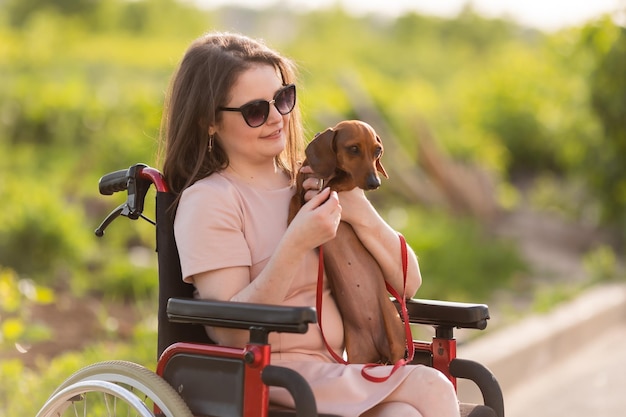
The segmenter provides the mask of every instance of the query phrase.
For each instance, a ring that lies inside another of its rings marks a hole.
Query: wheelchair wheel
[[[66,389],[82,382],[91,381],[95,382],[99,381],[114,385],[131,394],[144,404],[146,409],[154,411],[156,415],[170,417],[192,417],[192,413],[177,392],[164,380],[153,372],[142,366],[131,362],[121,361],[106,361],[93,364],[81,369],[73,374],[60,385],[52,395],[44,407]],[[92,401],[79,404],[74,400],[78,399],[64,396],[65,408],[72,408],[72,412],[68,415],[85,417],[95,415],[102,416],[135,415],[143,417],[144,415],[137,412],[133,404],[116,403],[116,409],[107,409],[108,403],[125,399],[116,394],[111,398],[111,394],[99,392],[96,388],[81,396]],[[40,417],[53,416],[64,416],[60,414],[44,414]],[[96,411],[86,410],[80,407],[93,407]],[[78,409],[78,413],[74,414],[74,409]]]

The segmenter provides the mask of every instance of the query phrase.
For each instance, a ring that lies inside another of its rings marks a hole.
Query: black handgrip
[[[471,380],[477,385],[483,397],[484,405],[489,407],[494,410],[495,414],[499,417],[504,417],[504,407],[503,394],[500,385],[491,371],[483,365],[479,363],[470,360],[455,358],[450,363],[450,372],[454,377]]]
[[[99,183],[99,190],[102,195],[112,195],[113,193],[127,190],[129,177],[129,169],[123,169],[107,174],[100,178]]]
[[[317,407],[314,395],[308,382],[298,373],[292,369],[273,365],[267,365],[262,372],[261,377],[264,384],[271,386],[283,387],[290,393],[294,401],[296,414],[299,417],[317,417]]]

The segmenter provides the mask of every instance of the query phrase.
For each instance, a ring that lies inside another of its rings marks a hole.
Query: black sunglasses
[[[280,114],[285,115],[289,113],[294,109],[296,100],[296,86],[293,84],[289,84],[278,90],[271,101],[263,100],[255,100],[245,104],[238,108],[228,107],[218,107],[218,111],[227,111],[240,112],[248,125],[253,128],[262,126],[267,120],[270,110],[270,103],[274,105]]]

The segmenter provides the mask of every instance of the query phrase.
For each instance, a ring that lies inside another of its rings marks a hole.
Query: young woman
[[[307,202],[288,226],[287,221],[289,201],[295,190],[294,181],[304,141],[296,97],[295,71],[292,63],[260,42],[241,35],[216,33],[203,36],[192,43],[173,78],[164,116],[165,157],[163,170],[171,188],[178,196],[175,231],[184,280],[195,285],[199,298],[297,306],[315,306],[318,256],[316,248],[334,237],[340,220],[350,223],[368,249],[380,264],[387,282],[402,294],[403,278],[397,233],[381,218],[360,189],[339,193],[319,189],[319,182],[312,173],[305,183]],[[312,387],[320,412],[348,416],[446,417],[459,415],[458,403],[451,383],[435,369],[418,365],[403,366],[383,383],[374,383],[362,377],[360,364],[337,364],[324,346],[319,326],[310,326],[306,335],[271,334],[272,363],[292,368],[304,376]],[[324,337],[337,353],[343,350],[343,326],[336,304],[326,283],[323,294],[324,312],[323,319]],[[212,338],[221,344],[242,347],[248,339],[245,331],[213,328],[208,330]],[[416,257],[410,249],[405,293],[413,295],[422,282]],[[272,403],[291,406],[291,400],[285,389],[271,388]],[[373,368],[372,373],[388,375],[390,366]]]

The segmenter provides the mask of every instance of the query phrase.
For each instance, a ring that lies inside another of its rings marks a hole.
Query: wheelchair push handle
[[[106,228],[120,215],[135,220],[142,218],[148,221],[154,225],[156,223],[143,215],[144,202],[147,192],[152,184],[156,187],[157,192],[167,192],[168,188],[164,180],[162,175],[159,171],[144,164],[136,164],[125,170],[118,170],[107,174],[100,178],[99,183],[99,190],[102,195],[111,195],[117,192],[127,191],[127,200],[116,208],[109,214],[95,231],[96,236],[102,237]]]
[[[100,194],[105,195],[111,195],[117,192],[123,191],[127,190],[128,186],[128,169],[123,169],[109,173],[100,178],[98,186]]]

